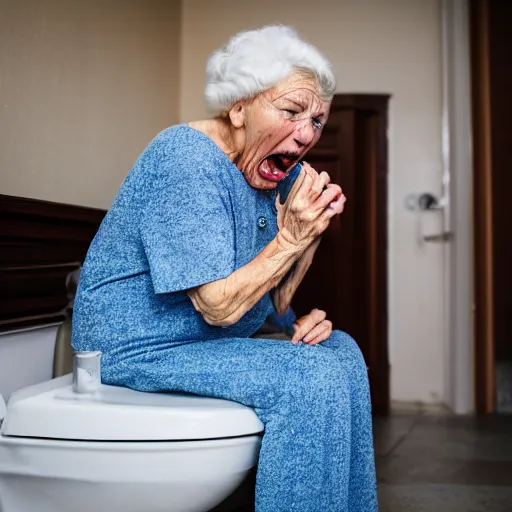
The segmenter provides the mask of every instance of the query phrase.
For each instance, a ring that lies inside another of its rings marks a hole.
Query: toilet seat
[[[174,441],[219,439],[252,435],[262,432],[264,426],[251,408],[226,400],[179,394],[147,393],[114,386],[102,385],[95,395],[80,395],[73,392],[71,374],[18,391],[13,394],[8,402],[7,411],[0,433],[5,436],[88,441]]]

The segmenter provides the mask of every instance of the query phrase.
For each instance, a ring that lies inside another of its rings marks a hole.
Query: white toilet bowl
[[[217,505],[237,488],[249,471],[257,462],[263,426],[252,409],[230,401],[184,395],[143,393],[123,388],[101,385],[96,394],[80,395],[73,391],[71,375],[67,375],[14,393],[9,401],[0,433],[0,512],[205,512]]]

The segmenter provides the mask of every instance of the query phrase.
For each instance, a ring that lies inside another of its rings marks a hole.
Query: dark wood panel
[[[474,264],[474,296],[475,384],[476,407],[478,414],[487,414],[495,411],[494,322],[494,296],[492,188],[492,164],[491,133],[489,31],[489,0],[471,0],[470,5],[472,111],[473,161],[473,214],[474,236],[473,246]]]
[[[7,214],[13,214],[19,217],[32,216],[38,219],[48,218],[51,222],[68,220],[76,222],[82,222],[89,225],[99,224],[105,215],[105,210],[82,206],[72,205],[27,198],[4,195],[0,194],[0,218]]]
[[[49,242],[62,240],[62,231],[67,232],[68,236],[67,240],[71,242],[82,242],[93,237],[96,231],[88,225],[84,226],[82,222],[62,221],[53,218],[51,224],[46,217],[43,222],[32,216],[21,219],[10,215],[4,216],[0,225],[0,238],[7,241],[26,240],[25,239],[47,241]]]
[[[332,125],[332,124],[324,127],[321,138],[320,139],[315,146],[309,153],[309,155],[313,153],[317,154],[322,152],[322,150],[327,149],[332,149],[336,150],[336,145],[338,134],[337,127]]]
[[[489,3],[489,54],[490,76],[490,100],[492,168],[492,194],[494,290],[495,356],[497,360],[512,360],[512,341],[509,321],[512,302],[510,291],[512,287],[512,275],[509,271],[512,260],[512,231],[509,226],[512,216],[512,204],[509,193],[512,189],[512,130],[510,123],[512,116],[512,102],[509,97],[512,87],[512,34],[510,28],[512,24],[512,1],[494,0]]]
[[[335,95],[328,122],[317,146],[308,153],[306,160],[319,171],[327,171],[333,182],[340,184],[347,198],[344,214],[333,220],[324,235],[311,267],[294,297],[292,306],[300,317],[315,307],[326,311],[335,328],[343,330],[352,335],[359,345],[368,364],[373,405],[376,413],[386,414],[389,409],[389,371],[387,333],[388,328],[387,293],[387,107],[389,96],[381,95]]]
[[[90,244],[106,212],[103,210],[10,196],[0,195],[0,288],[2,292],[0,298],[0,332],[29,326],[42,325],[63,319],[68,302],[65,284],[67,275],[82,264]]]
[[[34,262],[41,265],[61,264],[71,261],[80,261],[83,256],[83,251],[82,244],[74,245],[68,241],[53,241],[46,244],[41,244],[40,241],[0,239],[0,267],[12,267],[27,266]]]
[[[68,274],[80,267],[80,262],[76,262],[56,267],[51,266],[31,267],[16,267],[0,270],[0,278],[2,283],[3,297],[8,296],[10,300],[21,297],[35,297],[48,295],[48,290],[59,290],[60,294]],[[0,311],[0,316],[3,312],[4,311]]]
[[[64,315],[64,309],[67,303],[64,295],[54,292],[50,289],[46,295],[9,298],[8,300],[0,299],[0,320],[5,321],[10,321],[14,319],[18,320],[22,318],[36,314],[60,314]]]

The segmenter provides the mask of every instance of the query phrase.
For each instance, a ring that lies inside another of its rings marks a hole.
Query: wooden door
[[[298,315],[306,314],[315,307],[326,311],[335,328],[348,332],[358,342],[368,365],[374,413],[385,414],[389,411],[389,370],[387,344],[387,116],[388,95],[341,94],[334,97],[329,120],[318,143],[305,158],[317,171],[328,171],[333,182],[340,184],[347,198],[344,213],[332,221],[323,238],[312,265],[294,298],[292,306]]]
[[[512,217],[510,160],[512,141],[510,122],[512,115],[512,104],[509,97],[512,84],[512,37],[510,30],[512,19],[512,2],[505,0],[471,0],[470,5],[473,141],[474,304],[475,385],[477,412],[481,414],[494,413],[496,408],[496,360],[512,361],[512,346],[509,321],[512,304],[510,293],[512,282],[509,271],[512,254],[512,233],[509,222]]]

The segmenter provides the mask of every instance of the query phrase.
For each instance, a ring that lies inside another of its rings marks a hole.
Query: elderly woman
[[[103,382],[144,391],[174,391],[230,399],[252,407],[265,425],[257,474],[256,512],[370,512],[377,509],[370,406],[366,366],[356,343],[346,334],[333,330],[323,311],[315,310],[295,323],[291,342],[252,337],[269,317],[287,312],[291,298],[311,262],[321,236],[333,216],[341,213],[345,199],[339,186],[304,163],[298,179],[283,205],[276,190],[278,183],[317,142],[326,123],[335,85],[329,62],[288,27],[272,26],[237,34],[225,47],[211,55],[207,65],[206,102],[214,118],[166,128],[146,147],[123,184],[88,251],[75,304],[73,347],[77,350],[102,350]]]

